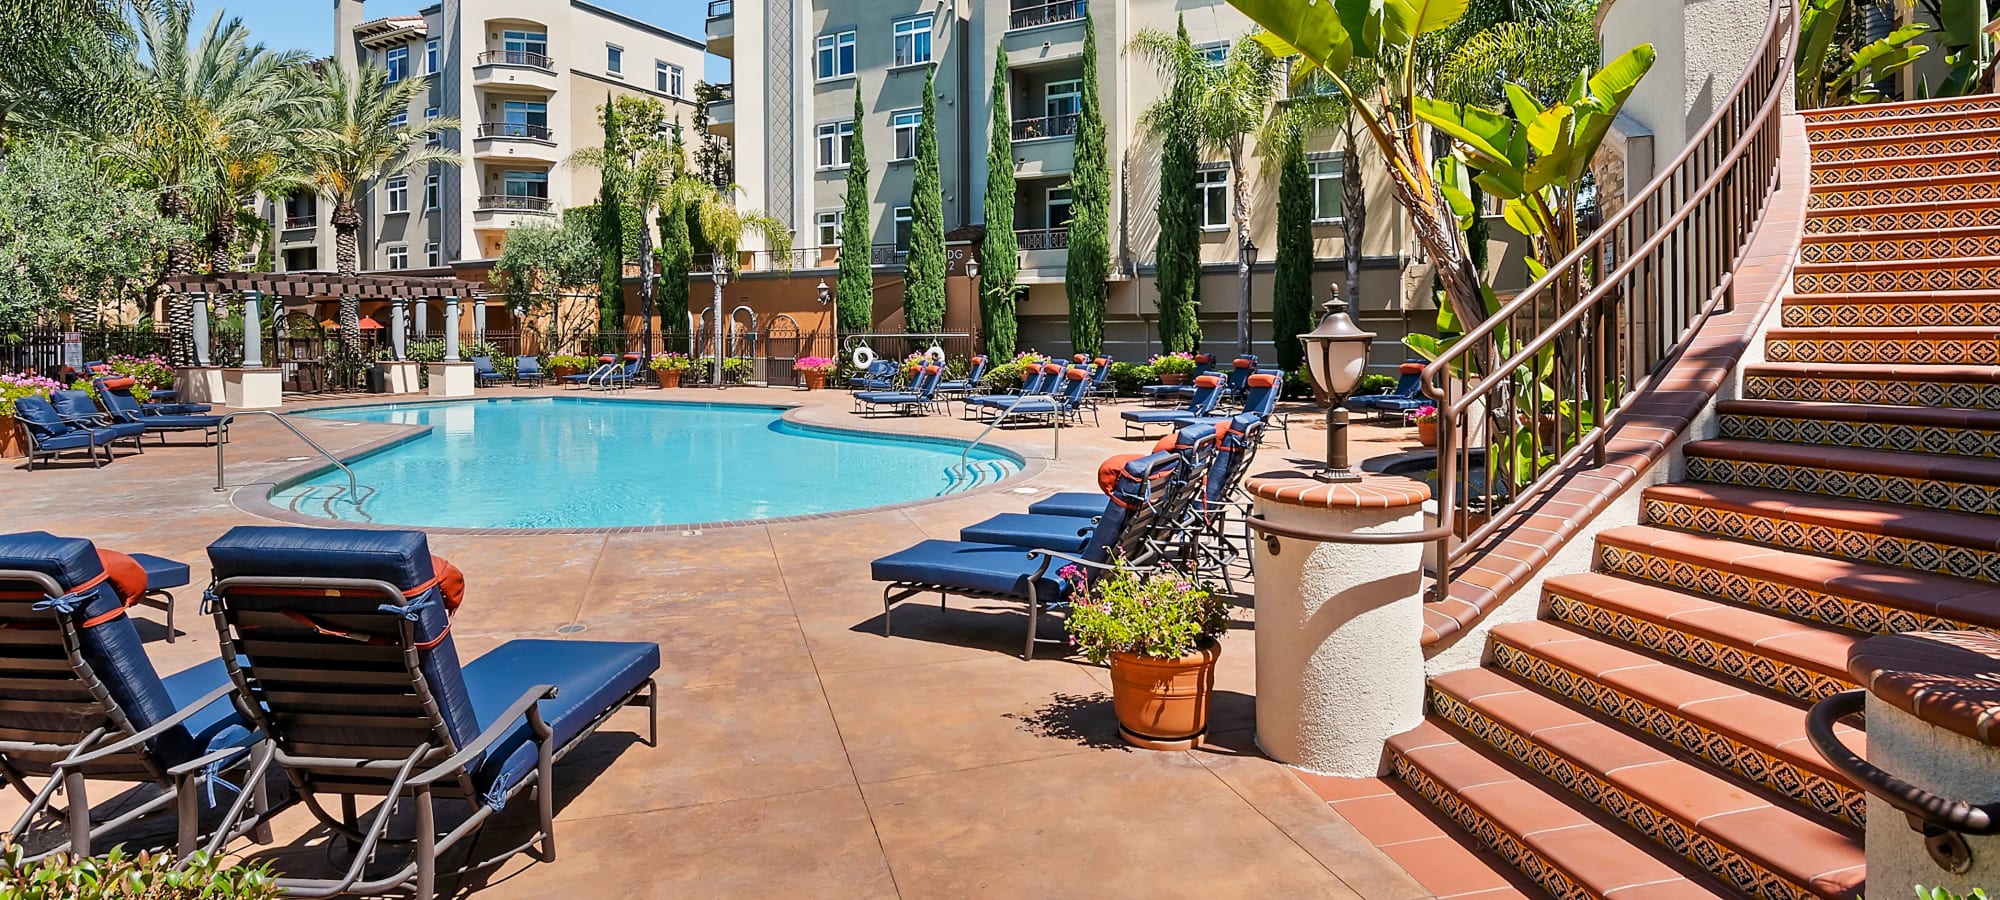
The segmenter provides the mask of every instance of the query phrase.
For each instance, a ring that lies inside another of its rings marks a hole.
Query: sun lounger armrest
[[[116,742],[96,748],[85,754],[64,759],[53,764],[58,769],[86,765],[105,757],[129,751],[138,746],[156,738],[170,729],[178,726],[191,716],[228,695],[234,688],[234,684],[225,684],[215,688],[207,694],[144,730]]]
[[[1029,551],[1030,558],[1040,556],[1044,558],[1041,569],[1037,573],[1038,577],[1052,563],[1058,559],[1081,566],[1107,571],[1112,571],[1116,569],[1115,565],[1091,561],[1080,557],[1058,551],[1043,549],[1034,549]]]
[[[489,723],[480,735],[452,756],[410,779],[407,783],[414,786],[427,785],[441,778],[455,777],[487,750],[490,746],[512,730],[514,721],[526,714],[537,744],[545,744],[552,735],[552,731],[542,719],[538,705],[541,700],[554,698],[559,691],[555,684],[541,684],[530,687],[502,713]]]
[[[177,777],[198,773],[210,765],[219,765],[229,762],[233,758],[249,752],[255,744],[251,745],[229,747],[213,751],[168,769],[168,774]]]

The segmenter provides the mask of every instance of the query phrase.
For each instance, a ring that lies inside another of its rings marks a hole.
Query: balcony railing
[[[520,123],[483,123],[478,126],[477,136],[481,138],[518,138],[549,142],[553,140],[551,129],[545,126]]]
[[[317,217],[311,214],[299,216],[288,216],[284,219],[283,226],[284,230],[307,229],[316,227]]]
[[[871,245],[870,264],[874,266],[890,266],[903,264],[906,260],[909,252],[907,247],[892,243]]]
[[[1079,129],[1080,116],[1076,114],[1064,115],[1015,120],[1012,127],[1013,140],[1022,141],[1070,136],[1074,136]]]
[[[816,248],[795,248],[781,255],[772,251],[752,251],[739,254],[739,272],[781,271],[788,269],[814,268],[820,265],[820,250]],[[691,262],[691,274],[700,275],[712,271],[713,256],[709,254],[697,254]]]
[[[553,59],[545,54],[526,51],[510,50],[499,50],[481,52],[477,58],[477,65],[490,65],[499,64],[531,67],[553,72],[555,68]]]
[[[549,213],[552,208],[552,201],[546,197],[514,195],[483,195],[479,198],[477,209],[482,210],[516,211],[534,213]]]
[[[1087,8],[1086,0],[1063,0],[1058,2],[1014,8],[1011,14],[1010,29],[1022,29],[1081,19],[1084,15]]]
[[[707,18],[714,19],[729,17],[733,15],[733,0],[709,0]]]
[[[1068,246],[1069,229],[1065,226],[1054,228],[1021,230],[1015,232],[1018,249],[1024,251],[1066,250]]]

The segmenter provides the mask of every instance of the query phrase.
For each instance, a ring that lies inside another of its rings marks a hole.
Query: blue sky
[[[204,26],[218,8],[243,20],[255,38],[273,49],[302,49],[317,55],[330,55],[333,47],[332,23],[333,7],[331,0],[234,0],[230,2],[195,0],[197,27]],[[592,0],[595,4],[699,40],[704,36],[706,5],[692,0],[665,2],[658,0]],[[370,18],[411,14],[437,0],[373,0],[365,6]]]

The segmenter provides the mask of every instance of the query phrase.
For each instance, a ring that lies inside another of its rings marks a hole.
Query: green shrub
[[[273,900],[283,895],[267,865],[223,867],[222,860],[199,852],[188,858],[184,867],[170,853],[128,855],[116,846],[104,856],[77,859],[59,853],[31,863],[22,863],[20,849],[11,847],[0,852],[0,897],[9,900]]]
[[[1988,894],[1982,889],[1975,888],[1970,894],[1960,895],[1943,888],[1926,889],[1923,885],[1917,885],[1916,892],[1919,900],[1988,900]]]
[[[1149,363],[1158,375],[1191,375],[1197,367],[1193,354],[1175,352],[1154,356]]]
[[[750,380],[754,373],[754,363],[748,358],[724,358],[723,373],[726,384],[741,384]],[[705,357],[696,361],[683,378],[693,375],[697,382],[706,383],[713,379],[714,357]]]
[[[583,372],[593,371],[599,363],[594,356],[584,356],[572,354],[557,354],[549,357],[546,363],[548,368],[568,367]]]
[[[1228,605],[1204,585],[1167,574],[1141,575],[1122,565],[1087,588],[1074,590],[1065,625],[1079,651],[1091,662],[1102,665],[1116,652],[1166,659],[1184,658],[1228,629],[1229,621]],[[1062,569],[1062,577],[1077,584],[1085,580],[1081,569],[1073,564]]]
[[[1128,396],[1137,395],[1139,387],[1156,382],[1158,373],[1149,365],[1127,362],[1113,362],[1111,370],[1111,378],[1119,395]]]
[[[1359,396],[1384,393],[1394,388],[1398,381],[1397,377],[1384,374],[1363,374],[1357,383],[1355,395]],[[1310,386],[1310,376],[1304,366],[1293,375],[1302,379]]]

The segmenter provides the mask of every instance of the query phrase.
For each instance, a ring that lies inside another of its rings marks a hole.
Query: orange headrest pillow
[[[465,581],[462,571],[446,559],[433,555],[431,559],[438,586],[448,612],[453,612],[462,604],[465,592]]]
[[[624,360],[635,360],[639,358],[641,354],[635,353],[628,353],[624,354]]]
[[[985,356],[981,355],[972,357],[972,364],[975,366],[985,364],[989,359]]]
[[[938,365],[927,365],[922,370],[923,374],[930,375],[939,374],[942,370]]]
[[[1104,357],[1098,357],[1094,359],[1093,364],[1097,366],[1103,366],[1107,363],[1107,359]]]
[[[128,376],[122,377],[110,378],[103,379],[102,383],[105,389],[117,391],[118,390],[126,390],[135,386],[137,382],[135,378]]]
[[[1045,374],[1058,374],[1064,371],[1064,367],[1056,363],[1049,363],[1042,366],[1042,372]]]
[[[1212,388],[1220,385],[1222,380],[1221,378],[1211,375],[1201,375],[1194,380],[1197,387],[1205,387]]]
[[[1399,374],[1404,375],[1421,374],[1425,367],[1424,363],[1404,363],[1399,366]]]
[[[145,570],[133,557],[120,552],[98,548],[97,553],[108,580],[113,586],[122,604],[130,608],[141,599],[147,591],[148,579]]]
[[[1089,358],[1086,354],[1078,353],[1073,355],[1073,361],[1079,363],[1085,362]]]
[[[1179,436],[1178,432],[1172,432],[1165,435],[1152,447],[1152,453],[1175,451],[1181,449],[1178,440]]]
[[[1247,382],[1248,386],[1253,387],[1273,387],[1277,382],[1277,376],[1271,374],[1259,373],[1250,376]]]
[[[1067,370],[1066,377],[1072,381],[1082,381],[1089,379],[1089,374],[1086,370],[1079,368],[1072,368]]]
[[[1197,364],[1205,364],[1213,362],[1213,357],[1207,354],[1198,354],[1194,357]]]
[[[1114,491],[1127,464],[1135,460],[1143,458],[1147,454],[1125,454],[1111,457],[1102,462],[1097,473],[1097,481],[1100,491],[1108,495]]]
[[[1247,358],[1238,358],[1233,361],[1234,368],[1243,369],[1252,368],[1255,364]]]
[[[614,362],[617,358],[613,355],[609,354],[605,354],[598,357],[598,362],[605,363]]]

